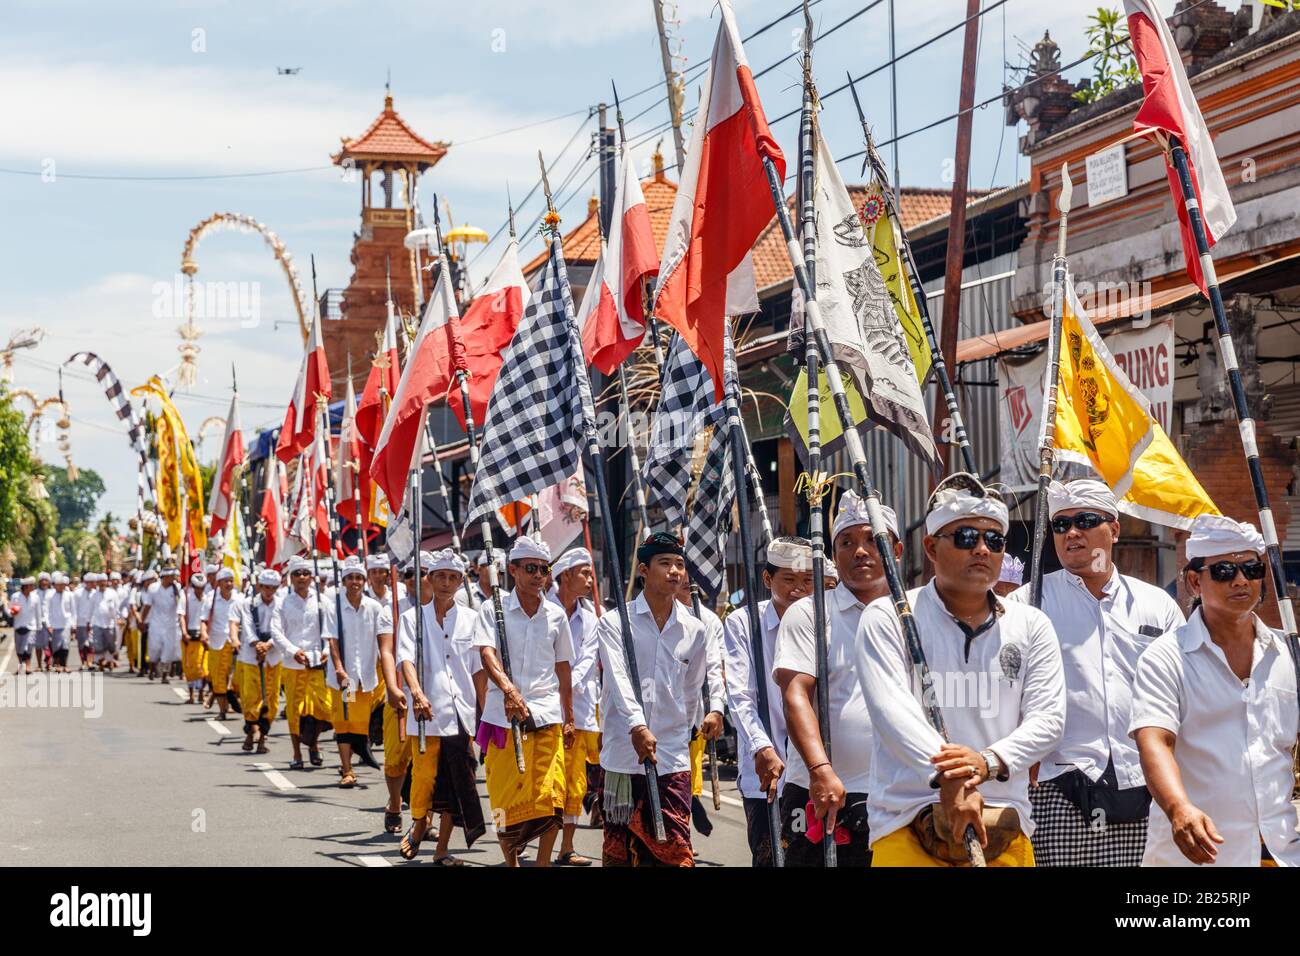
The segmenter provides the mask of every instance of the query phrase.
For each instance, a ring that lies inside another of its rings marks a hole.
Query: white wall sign
[[[1089,208],[1128,195],[1128,185],[1126,144],[1120,143],[1112,147],[1090,155],[1086,159],[1086,170]]]

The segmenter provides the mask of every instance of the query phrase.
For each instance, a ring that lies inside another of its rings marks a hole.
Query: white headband
[[[593,564],[592,557],[586,548],[578,547],[569,550],[556,559],[552,566],[552,572],[557,579],[564,572],[574,568]]]
[[[388,570],[390,567],[390,560],[387,554],[378,553],[380,554],[371,554],[366,557],[366,566],[367,570]]]
[[[281,575],[277,572],[270,569],[260,571],[257,577],[258,585],[272,586],[278,588],[281,583]]]
[[[465,564],[459,555],[453,550],[449,548],[432,553],[426,552],[421,552],[421,572],[430,573],[436,571],[453,571],[463,574],[465,570]]]
[[[788,569],[800,573],[811,570],[812,550],[809,544],[791,540],[775,539],[768,546],[766,556],[766,563],[775,567]]]
[[[1023,584],[1024,562],[1020,559],[1008,553],[1004,553],[998,582],[1014,584],[1018,586]]]
[[[235,576],[232,568],[226,567],[221,567],[216,574],[216,582],[219,583],[226,580],[230,580],[233,581]]]
[[[833,524],[831,538],[832,542],[842,531],[852,527],[871,524],[865,499],[852,490],[848,490],[841,496],[839,509]],[[895,512],[889,507],[881,504],[881,508],[887,528],[897,539],[901,537]]]
[[[1106,512],[1117,519],[1119,515],[1116,499],[1111,489],[1102,480],[1085,478],[1074,480],[1064,484],[1054,480],[1048,486],[1049,516],[1054,518],[1060,511],[1083,508]]]
[[[340,569],[340,580],[344,579],[351,575],[356,574],[360,575],[364,577],[366,574],[366,569],[359,559],[354,556],[349,556],[343,563]]]
[[[931,497],[930,510],[926,517],[926,530],[928,535],[934,535],[947,525],[963,518],[988,517],[998,522],[1001,532],[1005,534],[1009,526],[1009,513],[1006,505],[996,496],[977,496],[964,488],[941,488]]]
[[[1200,515],[1194,520],[1189,538],[1186,543],[1186,558],[1189,560],[1245,551],[1263,553],[1266,549],[1264,540],[1253,524],[1238,521],[1222,515]]]
[[[527,536],[520,536],[515,542],[508,557],[511,562],[529,559],[545,561],[549,563],[551,559],[551,554],[548,546],[543,542],[537,541]]]

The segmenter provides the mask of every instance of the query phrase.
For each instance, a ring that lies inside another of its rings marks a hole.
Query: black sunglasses
[[[1228,561],[1220,561],[1193,570],[1208,570],[1212,579],[1217,582],[1226,583],[1235,580],[1239,570],[1248,582],[1262,580],[1267,572],[1266,564],[1257,559],[1239,563]]]
[[[1053,532],[1057,534],[1066,534],[1073,527],[1083,531],[1091,530],[1112,519],[1109,515],[1088,511],[1084,511],[1071,516],[1059,516],[1052,519],[1050,525]]]
[[[976,546],[981,537],[989,551],[1000,554],[1005,548],[1006,539],[1004,534],[992,529],[981,529],[971,526],[959,526],[951,532],[933,535],[937,538],[944,537],[951,537],[956,548],[964,550],[973,550]]]
[[[518,565],[525,574],[532,575],[537,574],[544,575],[548,573],[551,566],[547,563],[527,562]]]

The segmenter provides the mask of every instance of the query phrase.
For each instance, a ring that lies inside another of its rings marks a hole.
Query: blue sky
[[[172,285],[189,228],[217,210],[251,214],[280,235],[308,281],[308,256],[315,254],[322,289],[347,286],[360,187],[327,166],[342,136],[359,136],[381,109],[387,70],[398,111],[422,136],[453,142],[448,156],[420,182],[426,214],[432,191],[449,200],[456,219],[494,231],[504,220],[507,183],[518,198],[536,181],[536,150],[554,158],[580,127],[582,115],[556,119],[610,98],[610,78],[617,82],[628,118],[651,106],[627,131],[633,142],[667,120],[651,0],[585,0],[442,2],[124,2],[104,4],[10,1],[0,15],[0,168],[54,173],[52,178],[0,172],[6,293],[0,303],[0,343],[16,328],[40,324],[48,334],[41,347],[17,357],[15,384],[45,396],[57,388],[56,366],[77,349],[96,351],[109,361],[128,388],[177,365],[177,320],[159,313],[159,289]],[[257,284],[261,320],[251,329],[232,318],[203,321],[198,385],[177,400],[193,436],[207,417],[227,413],[231,362],[238,366],[245,430],[279,422],[302,349],[288,288],[268,250],[256,236],[221,232],[205,239],[198,254],[201,280]],[[1007,0],[982,19],[976,100],[997,95],[1012,63],[1049,28],[1067,63],[1084,53],[1086,19],[1098,0]],[[66,376],[75,461],[100,472],[109,487],[101,507],[121,515],[134,509],[134,469],[124,433],[94,382]],[[898,63],[899,128],[904,133],[956,111],[963,34],[959,29]],[[884,62],[889,55],[886,0],[817,45],[814,72],[825,91]],[[1012,184],[1028,168],[996,102],[975,114],[970,187]],[[944,186],[956,128],[951,122],[902,141],[900,159],[903,185]],[[897,0],[896,33],[900,53],[963,19],[964,0]],[[708,59],[717,25],[712,2],[680,0],[677,33],[688,68]],[[770,119],[799,107],[799,67],[794,58],[757,80]],[[861,134],[847,93],[826,101],[821,125],[837,156],[858,150]],[[746,45],[755,73],[792,51],[801,20],[793,16]],[[859,86],[878,139],[889,139],[889,70],[883,70]],[[742,35],[789,10],[794,0],[736,0]],[[588,160],[561,194],[570,226],[583,214],[595,180],[578,189],[595,164]],[[861,9],[868,0],[822,0],[812,8],[819,33]],[[78,179],[74,176],[205,176],[295,169],[310,171],[248,178],[141,181]],[[583,129],[557,166],[554,186],[580,161],[594,123]],[[773,124],[778,141],[793,156],[798,118]],[[481,279],[500,247],[492,246],[472,267]],[[221,435],[210,433],[200,457],[216,457]],[[635,148],[646,169],[655,138]],[[858,181],[858,160],[841,168],[847,182]],[[518,213],[525,223],[539,211],[536,198]],[[60,459],[52,442],[40,448],[47,461]],[[536,236],[523,237],[523,252],[537,252]],[[295,76],[278,76],[275,67],[301,67]],[[687,90],[687,106],[696,102],[698,80]]]

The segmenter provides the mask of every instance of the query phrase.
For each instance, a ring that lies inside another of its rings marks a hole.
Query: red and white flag
[[[643,280],[658,273],[659,263],[648,211],[639,181],[633,172],[629,153],[624,149],[615,194],[609,237],[602,247],[582,301],[577,320],[587,361],[606,375],[611,375],[642,341],[646,327]]]
[[[672,325],[708,370],[714,382],[716,400],[721,401],[723,393],[724,315],[727,309],[728,277],[742,262],[775,210],[763,163],[764,156],[773,161],[779,178],[784,178],[785,159],[767,124],[729,2],[720,0],[721,21],[698,114],[675,202],[664,250],[655,305],[655,314]]]
[[[225,528],[234,505],[235,495],[235,474],[237,469],[245,463],[246,454],[240,420],[237,393],[233,397],[227,419],[216,479],[213,484],[208,505],[210,520],[209,534],[214,537]]]
[[[1138,133],[1153,130],[1177,136],[1186,151],[1193,186],[1205,225],[1208,243],[1211,248],[1236,221],[1236,214],[1208,129],[1190,85],[1172,33],[1153,0],[1124,0],[1131,42],[1142,76],[1145,98],[1134,120],[1134,128]],[[1209,293],[1184,201],[1181,184],[1174,164],[1167,160],[1167,173],[1179,222],[1188,273],[1205,294]]]
[[[385,520],[376,520],[377,516],[387,513],[387,507],[381,503],[375,484],[369,475],[374,449],[383,427],[387,403],[395,395],[400,379],[401,370],[398,349],[398,321],[391,297],[387,303],[387,317],[382,340],[371,366],[356,413],[356,425],[360,447],[360,469],[359,476],[362,508],[365,524],[363,530],[367,530],[375,524],[386,524]]]
[[[326,499],[326,485],[329,480],[328,461],[322,437],[318,435],[312,444],[310,452],[299,459],[297,486],[293,512],[288,523],[290,538],[294,539],[289,555],[313,549],[318,552],[328,554],[330,550],[329,520]]]
[[[310,445],[316,433],[319,415],[317,411],[317,395],[323,395],[327,402],[332,396],[330,376],[318,317],[313,323],[305,348],[294,391],[280,432],[275,455],[283,462],[289,462]]]
[[[361,445],[356,420],[357,408],[352,381],[349,377],[346,386],[335,465],[334,481],[336,508],[339,515],[356,524],[360,503],[360,473]]]
[[[444,259],[440,266],[436,282],[376,446],[370,468],[370,475],[391,502],[403,502],[410,470],[422,452],[427,405],[445,397],[454,382],[454,368],[464,366],[464,355],[455,324],[459,317],[450,281],[450,271]]]
[[[264,560],[268,566],[276,566],[285,560],[280,555],[286,536],[285,529],[285,501],[288,491],[284,465],[277,459],[272,458],[268,463],[268,475],[259,516],[263,524],[261,531],[264,542]]]
[[[517,241],[511,239],[500,260],[483,288],[468,305],[464,316],[459,319],[459,327],[469,379],[471,410],[476,427],[481,429],[485,421],[488,402],[502,362],[502,355],[515,333],[530,298],[530,292],[519,264]],[[449,399],[449,406],[465,431],[466,427],[463,402],[457,395]]]

